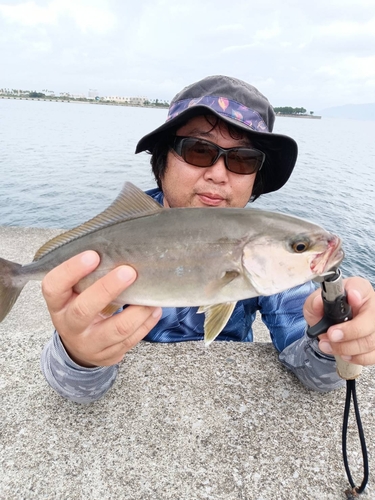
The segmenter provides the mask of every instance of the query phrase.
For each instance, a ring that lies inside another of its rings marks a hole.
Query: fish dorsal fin
[[[111,205],[102,212],[83,224],[65,232],[50,240],[39,249],[34,257],[34,261],[39,259],[56,248],[80,237],[105,227],[112,225],[117,222],[123,221],[154,214],[164,210],[162,206],[141,190],[130,182],[126,182],[120,193]]]
[[[218,304],[211,306],[202,306],[198,309],[197,313],[205,313],[204,332],[204,339],[206,346],[210,344],[220,333],[226,325],[236,305],[236,302],[228,302],[226,303]]]

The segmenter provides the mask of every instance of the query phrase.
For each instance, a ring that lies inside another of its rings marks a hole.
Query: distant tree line
[[[275,107],[274,109],[275,113],[292,115],[301,114],[306,114],[306,109],[302,107],[297,107],[295,108],[287,106],[288,107]],[[313,112],[310,112],[310,114],[313,114]]]
[[[45,94],[40,92],[33,91],[29,93],[29,97],[32,98],[45,98],[46,96]]]
[[[165,107],[169,107],[169,102],[165,100],[164,101],[157,99],[152,100],[152,99],[150,100],[146,100],[144,101],[144,105],[152,106]]]

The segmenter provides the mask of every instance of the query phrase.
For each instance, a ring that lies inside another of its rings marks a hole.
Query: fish
[[[322,275],[339,264],[344,256],[340,238],[311,222],[290,215],[250,208],[165,208],[130,182],[126,182],[118,196],[110,206],[92,219],[49,240],[37,251],[32,262],[24,265],[0,258],[0,321],[4,321],[26,283],[31,280],[42,280],[47,273],[66,260],[86,250],[95,250],[100,256],[99,267],[75,285],[74,289],[78,294],[119,265],[130,265],[137,271],[137,280],[102,311],[102,315],[109,316],[126,304],[168,307],[197,307],[197,313],[204,314],[204,340],[207,345],[213,341],[226,325],[238,301],[254,297],[271,295],[304,283]]]

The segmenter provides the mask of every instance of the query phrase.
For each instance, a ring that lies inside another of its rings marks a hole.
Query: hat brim
[[[254,131],[246,125],[234,118],[222,115],[216,112],[209,107],[204,105],[198,105],[187,109],[177,116],[163,124],[152,132],[144,136],[138,143],[136,147],[135,154],[139,153],[143,151],[148,151],[152,152],[155,146],[172,128],[177,129],[193,117],[205,114],[215,115],[222,120],[246,132],[253,140],[254,146],[262,150],[266,156],[266,160],[262,168],[262,180],[263,188],[262,190],[263,194],[279,190],[286,183],[292,172],[296,162],[298,154],[298,148],[297,144],[291,137],[275,133]]]

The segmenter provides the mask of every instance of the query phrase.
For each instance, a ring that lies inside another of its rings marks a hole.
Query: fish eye
[[[309,247],[309,246],[308,242],[304,241],[298,241],[294,243],[293,243],[292,247],[295,253],[302,253],[308,249]]]

